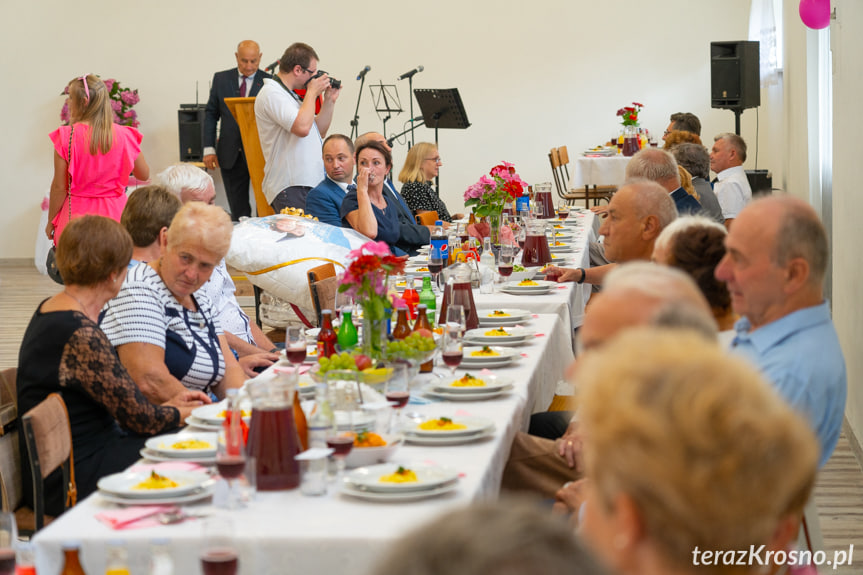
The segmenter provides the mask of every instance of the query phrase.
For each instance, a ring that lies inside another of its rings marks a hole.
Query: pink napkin
[[[185,471],[197,471],[206,469],[201,465],[195,463],[183,461],[178,461],[174,462],[164,462],[152,464],[150,463],[141,463],[134,465],[129,468],[129,471],[157,471],[155,472],[164,471],[176,470]]]
[[[136,506],[119,509],[108,510],[98,513],[95,518],[115,530],[134,529],[157,526],[161,525],[155,516],[161,513],[165,513],[174,510],[176,506],[168,505],[162,506]]]

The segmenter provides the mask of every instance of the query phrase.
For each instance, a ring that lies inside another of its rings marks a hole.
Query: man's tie
[[[241,76],[240,89],[240,97],[246,97],[247,92],[246,87],[246,83],[247,77],[245,76]]]
[[[357,186],[354,184],[352,183],[347,186],[347,192],[349,193],[354,192],[357,190]]]

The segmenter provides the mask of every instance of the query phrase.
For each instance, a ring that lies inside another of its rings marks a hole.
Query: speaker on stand
[[[203,162],[203,140],[205,104],[181,104],[178,111],[179,153],[180,162]]]
[[[734,42],[711,42],[711,108],[732,110],[735,114],[735,133],[740,136],[740,116],[743,110],[760,106],[759,41],[736,41]]]

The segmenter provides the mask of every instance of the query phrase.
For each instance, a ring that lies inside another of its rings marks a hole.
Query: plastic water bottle
[[[448,260],[448,236],[444,233],[442,220],[437,220],[435,223],[435,227],[430,239],[431,247],[430,259],[439,258],[445,262]]]

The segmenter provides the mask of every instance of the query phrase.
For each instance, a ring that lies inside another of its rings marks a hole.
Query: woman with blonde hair
[[[753,366],[724,352],[721,348],[693,333],[640,328],[626,332],[601,349],[584,356],[579,369],[580,411],[587,482],[580,532],[609,566],[623,575],[759,573],[758,563],[738,562],[739,553],[759,548],[762,561],[768,551],[789,560],[788,545],[796,536],[803,508],[814,486],[819,447],[807,422],[780,398]]]
[[[439,169],[442,164],[438,150],[434,143],[420,142],[413,146],[408,153],[403,167],[398,178],[403,184],[401,194],[407,204],[415,215],[430,211],[436,211],[440,220],[451,223],[455,219],[461,219],[463,214],[450,215],[446,206],[430,183],[439,173]]]
[[[243,370],[228,346],[225,335],[209,299],[201,288],[229,249],[233,227],[229,216],[222,208],[198,202],[188,202],[178,211],[166,233],[160,236],[161,256],[158,260],[139,264],[131,269],[118,295],[107,303],[102,328],[116,349],[121,361],[145,395],[153,401],[162,401],[185,388],[213,393],[218,398],[224,397],[226,389],[240,387],[245,379]],[[254,356],[245,356],[241,361],[254,361]]]
[[[54,174],[50,190],[47,235],[56,245],[63,230],[74,217],[86,214],[101,215],[119,221],[126,202],[125,189],[131,172],[139,180],[149,179],[149,168],[140,149],[142,135],[135,128],[114,124],[114,114],[108,88],[103,81],[93,74],[87,74],[71,81],[68,86],[69,96],[70,125],[60,127],[49,135],[54,146]]]

